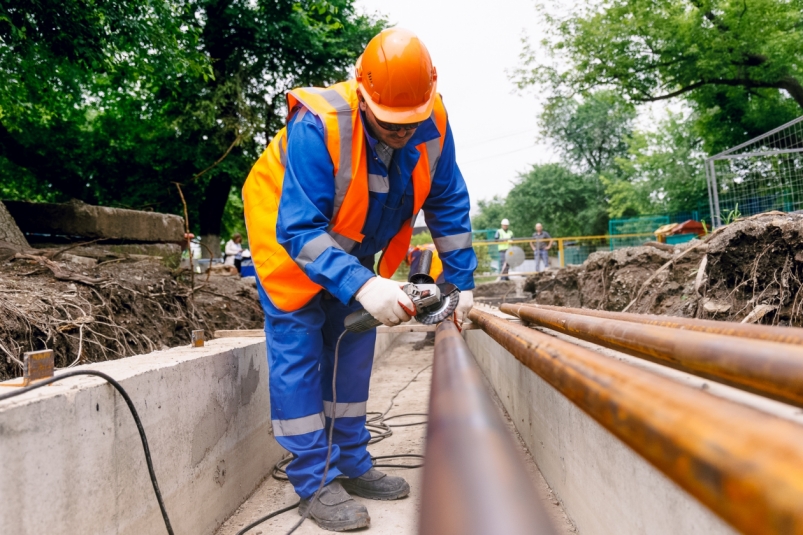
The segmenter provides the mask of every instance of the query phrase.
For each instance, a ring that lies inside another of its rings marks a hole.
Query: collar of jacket
[[[416,163],[418,152],[415,147],[420,144],[440,137],[437,127],[431,117],[420,125],[405,146],[401,149],[397,149],[395,152],[401,151],[406,152],[415,152],[416,156]],[[380,142],[370,134],[364,112],[360,109],[360,116],[366,140],[372,156],[377,157],[376,145]]]

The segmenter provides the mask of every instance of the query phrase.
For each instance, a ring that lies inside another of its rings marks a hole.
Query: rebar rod
[[[490,314],[473,309],[468,317],[521,362],[668,477],[735,528],[747,534],[803,534],[803,426],[718,397],[526,327],[509,323]]]
[[[766,341],[799,345],[803,346],[803,328],[761,325],[677,317],[617,312],[545,305],[527,303],[526,306],[536,308],[631,322],[635,323],[715,334],[719,334]]]
[[[538,497],[521,455],[516,448],[511,434],[483,384],[481,374],[466,344],[453,323],[448,321],[440,324],[436,332],[435,350],[428,422],[419,532],[423,535],[441,535],[446,534],[479,535],[503,534],[510,535],[539,534],[551,535],[555,532]]]
[[[691,331],[679,331],[675,329],[516,305],[504,304],[499,308],[504,312],[520,317],[522,320],[635,356],[796,406],[803,407],[803,347],[793,345]]]

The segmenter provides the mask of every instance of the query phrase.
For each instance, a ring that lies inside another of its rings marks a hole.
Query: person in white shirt
[[[242,238],[241,234],[235,232],[230,240],[226,243],[224,251],[224,264],[233,266],[240,272],[243,255]]]

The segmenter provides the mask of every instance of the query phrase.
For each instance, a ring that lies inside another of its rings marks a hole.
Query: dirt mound
[[[650,246],[636,247],[592,254],[582,266],[544,272],[530,277],[525,283],[524,291],[534,293],[536,303],[621,311],[630,305],[629,312],[649,313],[739,321],[743,320],[786,325],[801,325],[803,265],[803,214],[768,213],[735,222],[711,234],[702,242],[696,240],[676,247],[672,253]]]
[[[728,319],[741,319],[757,310],[759,314],[766,314],[765,323],[775,323],[801,325],[803,266],[803,214],[766,214],[761,217],[740,221],[724,228],[709,240],[705,258],[703,283],[701,289],[704,313],[715,313]]]
[[[544,304],[612,310],[621,310],[635,297],[642,284],[661,266],[671,259],[673,255],[665,251],[650,246],[622,248],[611,252],[602,251],[591,254],[582,266],[573,266],[560,270],[550,270],[530,277],[525,283],[524,290],[536,294],[537,302]]]
[[[65,254],[53,260],[47,259],[47,250],[24,251],[30,258],[12,258],[0,263],[0,380],[20,376],[22,353],[47,347],[55,351],[57,368],[73,364],[110,360],[189,343],[192,329],[204,329],[208,336],[217,329],[253,329],[263,327],[263,316],[255,287],[237,276],[211,275],[195,275],[195,289],[191,296],[190,275],[186,270],[170,269],[157,258],[119,258],[94,265],[91,261],[79,262],[64,260]]]
[[[490,282],[477,285],[473,292],[475,297],[493,297],[507,295],[515,295],[517,287],[515,281],[497,281],[493,282]]]

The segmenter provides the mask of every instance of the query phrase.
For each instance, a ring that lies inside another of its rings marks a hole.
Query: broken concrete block
[[[61,204],[41,203],[34,203],[19,201],[5,201],[6,208],[22,231],[30,240],[35,238],[31,235],[63,236],[74,238],[119,240],[135,242],[179,243],[184,241],[184,223],[181,217],[174,215],[89,205],[79,201],[73,201]]]

